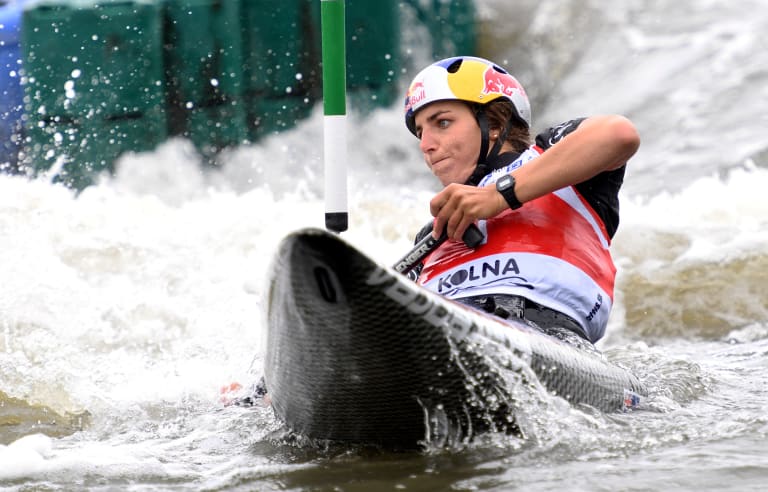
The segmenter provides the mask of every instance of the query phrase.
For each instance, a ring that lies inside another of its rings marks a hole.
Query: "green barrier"
[[[308,93],[310,86],[306,71],[314,59],[319,56],[319,46],[315,47],[303,36],[307,31],[312,32],[320,27],[308,25],[311,20],[307,13],[307,0],[285,0],[278,2],[271,0],[242,0],[242,33],[244,57],[243,66],[245,92],[252,96],[283,97],[291,96],[300,97]]]
[[[26,136],[23,163],[38,172],[48,170],[60,158],[68,162],[67,173],[59,175],[58,180],[78,188],[87,185],[95,171],[111,171],[115,158],[125,151],[150,150],[166,138],[162,62],[161,18],[158,5],[129,1],[115,1],[106,3],[37,4],[24,11],[22,30],[23,61],[27,80],[25,87]]]
[[[315,63],[319,58],[319,44],[313,43],[314,36],[319,34],[319,24],[315,25],[309,11],[309,0],[285,0],[278,2],[271,0],[242,0],[242,35],[244,50],[244,85],[250,138],[254,141],[265,135],[291,128],[298,121],[308,116],[314,104],[321,96],[319,73]],[[310,0],[319,5],[319,0]]]
[[[433,0],[433,10],[427,21],[427,25],[432,35],[433,45],[433,56],[438,59],[458,55],[471,55],[476,53],[477,26],[475,20],[475,9],[473,0]]]
[[[249,109],[249,121],[256,129],[250,134],[257,138],[266,132],[285,129],[309,113],[313,104],[323,97],[320,76],[320,0],[285,0],[279,3],[260,0],[243,0],[246,87]],[[401,2],[372,2],[368,0],[345,0],[347,48],[346,70],[348,95],[355,110],[365,112],[377,107],[390,106],[400,98],[398,83],[402,67],[401,44]],[[476,54],[476,33],[474,0],[409,0],[404,3],[415,9],[417,17],[431,32],[433,57],[441,58],[458,54]],[[275,113],[273,108],[280,108],[281,112]],[[301,74],[301,79],[295,79],[296,74]]]
[[[240,28],[241,5],[239,0],[166,0],[164,7],[166,19],[164,33],[165,49],[165,72],[167,81],[169,133],[173,135],[181,135],[190,139],[205,156],[209,157],[217,150],[243,143],[248,137],[246,126],[246,112],[242,98],[243,92],[243,55]]]
[[[113,171],[115,161],[126,152],[151,150],[165,138],[166,131],[165,116],[162,107],[150,109],[139,118],[133,118],[129,116],[100,119],[95,118],[76,121],[59,118],[54,118],[38,121],[27,129],[26,156],[33,162],[38,173],[56,170],[55,181],[77,190],[81,190],[93,183],[94,178],[100,173]]]
[[[63,160],[67,163],[58,178],[79,188],[87,184],[94,171],[111,170],[115,159],[123,152],[149,150],[171,135],[189,137],[205,157],[213,157],[219,150],[290,128],[309,115],[322,96],[320,57],[320,0],[105,0],[63,0],[67,3],[38,3],[25,9],[22,31],[23,61],[26,72],[25,111],[27,134],[22,161],[40,172]],[[407,0],[403,2],[371,2],[367,0],[346,0],[347,70],[348,96],[357,112],[392,104],[399,99],[398,82],[401,72],[400,9],[411,8],[432,33],[435,57],[475,52],[474,3],[470,0]]]
[[[241,100],[236,102],[199,107],[186,111],[184,117],[184,129],[180,134],[194,143],[201,155],[205,159],[207,164],[216,164],[215,158],[218,152],[229,147],[234,147],[249,141],[246,125],[246,114],[244,105]]]
[[[400,51],[400,36],[399,7],[397,2],[370,2],[366,0],[347,0],[346,14],[347,56],[347,75],[348,87],[358,108],[365,110],[375,106],[389,106],[399,97],[397,84],[401,62]]]
[[[243,0],[244,74],[251,140],[255,140],[266,134],[288,129],[310,114],[315,103],[322,99],[322,83],[320,77],[320,0],[286,0],[279,2],[264,0]],[[397,2],[372,2],[364,0],[347,0],[346,5],[347,63],[346,61],[348,94],[356,110],[365,112],[375,107],[391,105],[399,96],[397,84],[401,62],[399,8]]]
[[[346,71],[348,95],[356,111],[366,112],[376,107],[388,106],[399,98],[397,83],[399,79],[401,62],[400,31],[400,7],[397,2],[372,2],[365,0],[346,0],[345,7],[346,26]],[[320,1],[312,4],[312,23],[319,31],[307,33],[314,38],[315,45],[320,46]],[[315,61],[319,66],[319,57]]]
[[[458,55],[474,55],[477,51],[477,34],[476,11],[473,0],[422,0],[406,0],[406,4],[415,10],[417,19],[426,26],[431,35],[432,41],[432,55],[435,60]]]
[[[249,119],[251,141],[255,141],[265,136],[294,128],[302,119],[307,118],[311,113],[316,101],[308,97],[304,98],[284,97],[286,98],[253,98],[248,101],[250,110]]]

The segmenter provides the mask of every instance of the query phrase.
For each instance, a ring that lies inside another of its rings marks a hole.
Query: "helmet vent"
[[[459,58],[448,66],[446,70],[450,73],[454,73],[458,72],[459,69],[463,62],[463,59]]]

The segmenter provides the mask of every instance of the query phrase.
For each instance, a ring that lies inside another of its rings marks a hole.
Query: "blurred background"
[[[58,180],[79,189],[91,183],[96,173],[114,170],[115,160],[124,153],[152,150],[172,136],[188,139],[209,164],[215,165],[220,150],[256,142],[265,135],[289,129],[308,116],[322,96],[320,1],[307,0],[106,0],[16,0],[0,5],[2,118],[0,163],[8,172],[45,172],[62,160],[75,163],[57,172]],[[419,45],[423,58],[478,52],[477,8],[472,0],[383,2],[346,1],[347,77],[351,105],[361,113],[399,101],[401,77],[413,63],[413,49],[403,49],[408,42]]]

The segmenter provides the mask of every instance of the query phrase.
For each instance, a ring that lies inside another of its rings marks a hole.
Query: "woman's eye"
[[[442,119],[438,121],[438,124],[439,128],[445,129],[446,128],[449,126],[450,122],[448,119]]]

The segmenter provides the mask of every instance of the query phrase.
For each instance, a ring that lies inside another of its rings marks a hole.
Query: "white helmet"
[[[440,60],[422,70],[411,82],[405,100],[405,122],[409,130],[415,134],[415,112],[433,102],[447,100],[458,100],[483,105],[500,98],[506,99],[512,103],[517,119],[529,128],[531,127],[531,110],[528,98],[521,84],[505,70],[492,62],[482,58],[467,56],[461,56]]]

